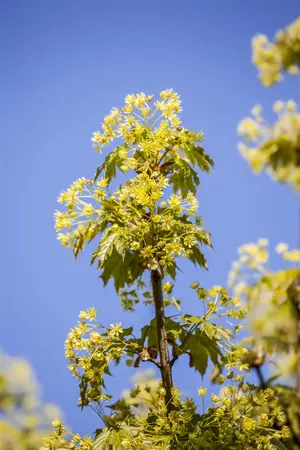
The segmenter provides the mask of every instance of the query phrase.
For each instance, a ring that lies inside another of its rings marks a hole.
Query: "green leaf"
[[[114,280],[115,288],[117,292],[127,284],[128,285],[132,284],[141,274],[143,271],[139,268],[136,260],[136,256],[128,252],[127,251],[124,258],[113,248],[111,255],[108,256],[103,267],[100,266],[98,267],[103,269],[101,276],[105,286],[112,277]]]
[[[286,446],[280,441],[277,439],[273,438],[271,442],[272,442],[272,443],[277,449],[282,450],[288,450]]]
[[[124,328],[122,329],[123,331],[121,335],[122,339],[124,337],[126,337],[132,334],[133,328],[132,326],[128,328]]]
[[[111,255],[110,256],[105,262],[101,276],[102,279],[104,283],[106,286],[108,282],[112,276],[115,271],[122,268],[122,259],[119,254],[116,250],[113,250]]]
[[[118,237],[119,236],[115,233],[114,233],[109,230],[106,234],[102,239],[100,245],[100,251],[99,249],[97,256],[102,266],[103,264],[107,258],[107,257],[111,255],[114,247],[115,242]]]
[[[147,340],[147,344],[149,347],[153,346],[158,347],[158,342],[156,325],[155,320],[154,318],[150,323],[149,325],[144,326],[141,330],[141,342],[144,347]]]
[[[210,338],[203,332],[197,329],[196,334],[197,338],[205,348],[206,348],[211,360],[214,365],[219,365],[219,357],[222,357],[222,353],[220,349],[219,350],[218,341],[214,338]]]
[[[222,339],[223,339],[228,342],[230,342],[232,341],[232,337],[229,331],[226,331],[222,326],[214,325],[213,326],[215,330],[215,337],[221,340]]]
[[[74,258],[76,259],[80,251],[82,251],[84,246],[84,235],[82,234],[80,234],[80,236],[77,240],[73,250]]]
[[[201,342],[197,336],[193,334],[188,338],[185,347],[187,349],[191,352],[193,359],[195,370],[199,372],[202,376],[205,374],[207,368],[208,362],[208,353],[207,349]]]
[[[203,220],[201,216],[195,216],[195,222],[197,226],[202,227],[203,225]]]
[[[188,259],[189,259],[193,262],[196,267],[197,263],[199,266],[204,268],[207,269],[207,262],[203,254],[200,250],[198,246],[195,245],[191,250],[192,250],[192,254],[191,255]]]
[[[176,277],[176,272],[178,269],[181,273],[182,271],[176,263],[175,263],[171,265],[168,265],[166,269],[166,274],[168,274],[174,281]]]
[[[186,314],[183,317],[182,315],[182,320],[186,323],[184,324],[190,325],[194,324],[199,323],[199,324],[203,322],[203,319],[200,317],[192,315]]]
[[[94,178],[95,182],[103,171],[104,171],[104,177],[108,179],[108,183],[110,183],[112,179],[116,176],[116,169],[121,167],[123,163],[126,158],[122,157],[120,153],[120,150],[127,148],[125,144],[117,147],[107,155],[102,165],[97,168]]]
[[[106,428],[97,431],[95,440],[93,444],[93,450],[126,450],[126,447],[121,443],[126,439],[132,440],[136,436],[137,436],[140,430],[139,428],[131,426],[124,422],[123,422],[116,427]]]
[[[277,379],[281,377],[281,374],[276,374],[272,376],[266,381],[266,385],[268,385],[272,383],[272,382],[277,380]]]
[[[205,172],[209,173],[211,168],[215,165],[213,161],[205,152],[203,148],[197,145],[189,145],[191,146],[186,146],[184,149],[186,152],[190,161],[193,166],[196,164],[198,165],[199,169]]]
[[[202,325],[202,329],[207,336],[211,339],[215,336],[216,331],[215,327],[211,323],[203,321]]]
[[[187,196],[188,192],[196,193],[196,187],[199,185],[200,181],[196,171],[183,159],[179,159],[175,164],[174,170],[170,178],[170,182],[173,186],[173,190],[175,193],[180,190],[183,197]]]

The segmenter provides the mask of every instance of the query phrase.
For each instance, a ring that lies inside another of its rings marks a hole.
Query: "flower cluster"
[[[248,117],[242,120],[238,127],[238,134],[244,137],[246,143],[240,143],[239,148],[241,153],[248,162],[255,173],[259,173],[265,169],[269,172],[272,177],[278,181],[292,185],[296,190],[300,191],[300,114],[297,110],[296,104],[291,99],[287,102],[277,101],[273,106],[274,111],[277,115],[277,119],[275,123],[271,125],[264,121],[261,114],[262,110],[261,105],[256,105],[252,110],[252,117]]]
[[[176,271],[175,257],[184,256],[201,266],[206,266],[205,258],[199,249],[199,244],[210,245],[210,236],[201,226],[201,218],[195,215],[199,204],[195,196],[199,178],[193,167],[197,166],[203,171],[208,172],[214,163],[198,144],[204,139],[202,133],[188,130],[180,126],[179,114],[181,110],[179,96],[170,89],[160,93],[160,100],[153,102],[153,97],[143,93],[126,96],[125,107],[121,109],[114,108],[109,116],[105,117],[101,132],[94,133],[93,142],[104,147],[116,139],[122,143],[109,153],[102,164],[97,170],[93,181],[82,177],[73,183],[68,190],[61,193],[57,201],[65,206],[65,211],[55,211],[55,227],[60,241],[63,245],[72,248],[75,258],[84,249],[86,244],[98,237],[102,237],[92,256],[92,263],[97,262],[105,284],[109,279],[114,278],[116,290],[133,283],[144,270],[162,267],[168,275],[175,277]],[[135,176],[111,193],[109,189],[111,180],[116,176],[117,169],[123,172],[133,171]],[[124,268],[120,274],[121,263]]]
[[[257,35],[253,38],[252,45],[253,53],[252,60],[259,70],[259,77],[264,86],[270,86],[279,81],[282,80],[282,72],[286,71],[291,74],[298,74],[300,67],[300,17],[299,17],[284,29],[277,32],[276,34],[274,43],[269,41],[266,35]]]
[[[75,450],[75,449],[82,450],[94,450],[94,445],[93,440],[90,436],[82,437],[78,433],[74,434],[65,428],[62,424],[60,420],[56,419],[52,423],[54,429],[52,433],[48,436],[43,439],[43,447],[40,448],[40,450],[58,450],[62,449]]]
[[[143,93],[127,95],[125,99],[125,105],[122,109],[117,108],[113,108],[108,116],[105,117],[102,126],[102,132],[98,131],[93,134],[92,141],[96,149],[100,151],[101,147],[105,147],[116,138],[121,138],[125,144],[131,146],[137,144],[138,139],[145,131],[159,122],[160,126],[157,129],[156,136],[166,140],[168,134],[169,123],[173,127],[178,127],[181,123],[179,116],[181,109],[181,102],[178,94],[171,89],[160,92],[160,100],[153,103],[154,95],[147,95]],[[150,150],[149,142],[148,144],[148,150]]]
[[[293,372],[293,364],[295,360],[296,342],[296,319],[293,292],[293,285],[299,279],[300,273],[299,265],[300,259],[300,253],[298,249],[289,250],[286,244],[281,243],[276,246],[276,252],[286,261],[292,264],[292,266],[282,270],[273,270],[268,268],[269,252],[267,248],[268,242],[264,238],[257,242],[244,245],[239,249],[240,256],[239,260],[233,263],[229,279],[229,284],[233,288],[235,296],[250,307],[248,316],[250,325],[256,337],[266,352],[273,353],[275,349],[280,354],[289,354],[290,364],[280,365],[285,373],[289,371]]]
[[[111,324],[109,328],[103,326],[96,322],[96,310],[92,308],[86,311],[82,311],[79,316],[80,320],[77,326],[71,329],[65,343],[65,355],[69,362],[68,367],[72,374],[80,380],[80,390],[79,406],[83,407],[92,402],[98,403],[104,400],[108,400],[111,397],[103,393],[104,382],[103,378],[105,374],[109,374],[109,367],[114,362],[118,362],[123,355],[128,354],[131,356],[137,353],[139,346],[135,339],[126,339],[131,333],[132,329],[121,329],[121,323]]]
[[[163,388],[158,391],[159,396],[148,418],[140,421],[141,427],[140,433],[122,439],[122,448],[131,450],[162,449],[198,449],[219,450],[226,448],[238,449],[243,448],[248,449],[273,450],[277,448],[275,444],[276,439],[285,439],[290,437],[289,429],[285,424],[285,417],[281,408],[277,406],[274,400],[274,392],[270,389],[260,391],[254,386],[246,382],[242,374],[235,375],[231,370],[224,377],[220,384],[224,385],[220,395],[212,394],[211,398],[212,402],[206,413],[200,416],[196,412],[196,403],[190,398],[180,400],[181,392],[177,389],[173,389],[172,402],[175,408],[169,415],[163,402],[164,396]],[[205,388],[198,388],[198,394],[203,398],[207,393]],[[271,428],[274,424],[281,425],[281,429],[277,431]]]
[[[58,450],[59,448],[89,450],[93,448],[114,448],[134,450],[171,450],[194,449],[220,450],[224,448],[240,449],[242,447],[246,449],[276,450],[276,440],[284,440],[290,437],[289,429],[285,424],[285,416],[282,410],[276,403],[273,389],[260,390],[246,381],[241,373],[237,374],[230,370],[219,380],[219,384],[223,385],[219,395],[211,394],[211,402],[206,413],[202,415],[197,414],[197,405],[193,399],[187,398],[182,401],[180,391],[174,387],[172,394],[173,411],[168,415],[164,400],[165,392],[164,388],[158,388],[156,392],[155,403],[150,401],[151,407],[148,415],[133,416],[132,414],[127,415],[127,419],[119,422],[117,427],[106,427],[99,433],[94,442],[89,438],[67,432],[59,421],[53,421],[54,430],[50,437],[44,439],[44,450]],[[207,390],[199,387],[198,394],[204,399],[207,394]],[[133,399],[137,394],[141,386],[136,386],[135,391],[131,393]],[[117,403],[112,409],[118,409]],[[276,429],[271,429],[276,424]]]
[[[206,289],[201,287],[199,282],[193,282],[190,287],[195,290],[197,296],[200,300],[205,301],[204,307],[205,311],[204,318],[206,320],[212,320],[219,319],[224,317],[228,317],[241,320],[245,318],[247,312],[246,308],[241,307],[241,304],[238,298],[234,297],[230,297],[227,291],[224,287],[218,285],[214,286],[210,289]],[[240,328],[241,324],[237,327]]]
[[[121,255],[128,253],[135,255],[136,263],[141,269],[156,268],[158,263],[163,267],[175,268],[175,258],[181,256],[194,258],[199,254],[198,243],[210,245],[209,234],[200,226],[201,220],[196,215],[198,203],[193,193],[189,192],[184,199],[174,193],[166,197],[165,192],[169,185],[167,177],[158,173],[147,174],[143,172],[120,187],[107,200],[105,189],[106,179],[94,182],[85,179],[81,179],[74,183],[70,189],[60,195],[59,201],[65,205],[66,212],[56,211],[55,216],[58,238],[63,244],[72,248],[75,256],[84,249],[85,244],[91,241],[106,228],[106,232],[93,254],[93,261],[97,261],[101,269],[107,258],[113,254],[113,250]],[[205,261],[202,256],[203,266]]]

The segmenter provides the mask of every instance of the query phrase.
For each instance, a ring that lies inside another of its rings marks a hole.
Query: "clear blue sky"
[[[78,177],[92,175],[102,159],[91,147],[90,137],[112,106],[122,105],[125,94],[143,91],[150,94],[171,87],[181,94],[184,109],[183,118],[186,127],[205,130],[206,150],[215,159],[216,167],[212,176],[203,176],[198,197],[206,228],[211,232],[215,250],[207,253],[210,269],[209,273],[197,272],[189,265],[183,264],[184,274],[179,277],[178,296],[183,295],[190,281],[198,280],[205,286],[226,283],[228,270],[240,244],[262,237],[268,237],[272,246],[281,240],[297,246],[297,197],[289,188],[278,185],[265,176],[255,177],[237,151],[236,125],[255,103],[262,103],[269,117],[273,101],[293,97],[299,102],[299,84],[290,79],[268,90],[261,86],[250,60],[250,39],[258,31],[273,36],[276,29],[285,26],[299,14],[298,0],[206,1],[97,1],[60,0],[42,1],[2,0],[0,5],[1,87],[0,119],[2,204],[1,239],[1,294],[0,345],[12,355],[24,355],[33,365],[43,388],[44,399],[59,404],[65,413],[67,421],[77,431],[92,431],[97,421],[89,411],[81,412],[76,406],[78,394],[77,383],[67,371],[63,346],[69,329],[76,321],[79,310],[95,305],[104,324],[119,321],[143,325],[153,315],[150,309],[139,309],[139,315],[123,314],[111,285],[104,290],[95,270],[88,267],[89,255],[83,255],[75,264],[70,252],[57,243],[53,225],[53,214],[58,193]],[[187,395],[193,395],[202,380],[191,369],[186,376],[186,361],[175,367],[175,380]],[[120,367],[108,384],[116,394],[126,387],[133,370]],[[187,301],[189,307],[196,311],[199,304]]]

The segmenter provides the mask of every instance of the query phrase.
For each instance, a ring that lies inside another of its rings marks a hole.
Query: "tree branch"
[[[166,392],[166,404],[168,412],[172,411],[173,407],[171,400],[172,400],[172,389],[173,385],[171,367],[168,345],[166,322],[163,298],[162,283],[162,272],[159,268],[151,271],[151,279],[155,309],[158,343],[160,358],[160,367],[163,385]]]

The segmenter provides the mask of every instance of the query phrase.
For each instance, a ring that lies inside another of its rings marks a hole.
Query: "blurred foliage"
[[[256,243],[245,244],[239,248],[239,259],[233,263],[229,279],[229,283],[235,296],[248,307],[248,330],[254,335],[245,339],[249,349],[248,360],[249,368],[256,371],[262,390],[272,386],[276,400],[282,408],[291,433],[290,439],[284,442],[287,448],[300,450],[300,252],[299,248],[290,250],[285,243],[278,244],[275,250],[283,258],[278,269],[272,268],[269,261],[268,240],[261,239]],[[286,102],[276,101],[272,107],[278,119],[271,125],[262,118],[262,105],[255,105],[252,111],[252,117],[248,117],[241,121],[238,127],[238,134],[243,136],[247,145],[241,142],[240,150],[254,172],[259,173],[265,170],[278,182],[290,184],[298,193],[300,189],[300,118],[296,104],[292,99]],[[263,85],[268,87],[282,79],[282,72],[286,71],[292,74],[299,74],[300,62],[300,18],[298,18],[282,31],[277,32],[274,43],[270,42],[266,36],[258,35],[253,38],[253,62],[258,67],[260,79]],[[271,377],[265,379],[266,365]],[[274,430],[280,428],[278,423],[273,423]],[[282,384],[283,376],[287,384]]]
[[[252,60],[259,70],[259,77],[263,85],[268,87],[283,79],[282,72],[286,71],[290,74],[298,74],[300,67],[300,16],[294,21],[285,28],[285,29],[277,31],[274,42],[269,41],[267,36],[260,34],[255,36],[252,41],[253,54],[252,55]]]
[[[238,127],[238,134],[243,136],[247,144],[240,143],[239,148],[241,153],[248,162],[253,171],[257,174],[265,170],[269,173],[272,178],[282,183],[288,183],[298,191],[300,191],[300,115],[297,111],[296,103],[292,100],[287,102],[277,101],[273,106],[274,111],[277,115],[277,119],[274,124],[270,124],[265,121],[261,115],[262,109],[260,105],[256,105],[252,110],[252,117],[248,117],[242,120]]]
[[[255,173],[259,173],[265,170],[270,174],[272,178],[282,183],[287,183],[298,191],[300,190],[300,115],[297,111],[297,105],[292,99],[286,102],[280,101],[274,102],[273,109],[277,115],[277,119],[273,125],[264,120],[261,113],[262,109],[261,105],[255,105],[252,109],[252,117],[247,117],[241,121],[238,127],[238,134],[244,137],[246,143],[239,143],[241,153],[245,158]],[[265,35],[258,35],[253,38],[253,61],[260,71],[260,79],[263,85],[267,87],[282,79],[281,72],[286,71],[292,74],[300,74],[300,16],[285,29],[277,32],[275,42],[271,43]]]
[[[287,375],[295,375],[298,348],[297,347],[297,323],[299,319],[293,293],[292,286],[300,278],[300,250],[289,250],[287,245],[282,243],[276,247],[277,252],[290,267],[283,269],[275,270],[268,267],[269,255],[267,240],[262,239],[255,243],[246,244],[239,248],[239,260],[234,262],[229,278],[229,283],[233,290],[235,296],[248,305],[248,321],[250,329],[263,351],[273,358],[275,352],[279,373]],[[284,355],[284,363],[280,360]]]
[[[150,369],[147,369],[143,371],[139,371],[131,378],[131,382],[134,384],[134,388],[130,390],[123,391],[122,396],[126,401],[126,403],[132,407],[133,411],[136,416],[141,416],[146,417],[150,409],[155,407],[159,399],[159,395],[158,390],[160,386],[161,382],[156,376],[154,370]]]
[[[48,404],[44,404],[40,401],[39,388],[32,368],[28,362],[22,358],[10,357],[1,352],[0,355],[0,450],[38,450],[42,444],[42,439],[50,429],[53,418],[59,416],[60,412],[54,405]]]

